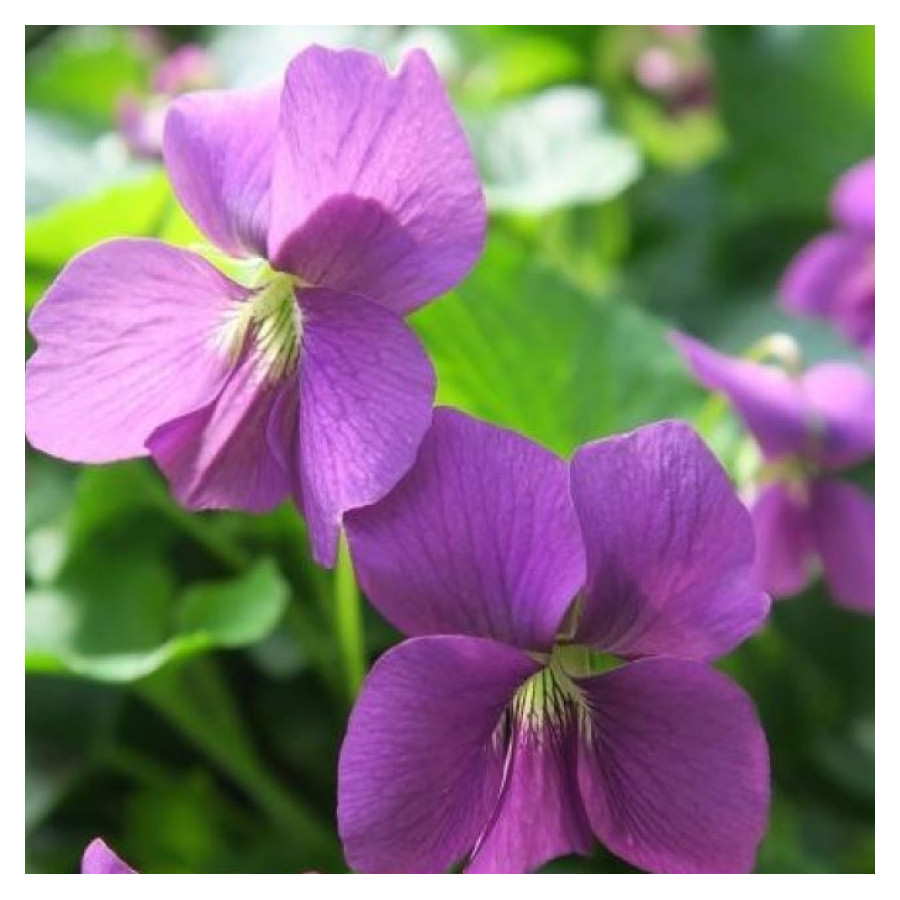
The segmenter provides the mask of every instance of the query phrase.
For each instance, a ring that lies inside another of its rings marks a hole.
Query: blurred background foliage
[[[566,455],[580,442],[663,417],[693,418],[728,465],[736,465],[738,430],[729,413],[715,415],[666,342],[665,330],[675,324],[733,352],[775,329],[795,334],[809,359],[855,356],[826,326],[787,319],[774,306],[774,286],[786,262],[806,239],[827,226],[827,193],[840,172],[874,151],[874,29],[869,27],[622,27],[285,28],[263,27],[126,29],[29,26],[26,30],[26,309],[30,309],[69,257],[107,236],[152,234],[187,246],[199,238],[174,200],[159,162],[136,153],[120,131],[123,96],[153,108],[153,72],[163,56],[186,42],[207,48],[219,84],[238,87],[278,77],[286,60],[309,42],[370,48],[395,63],[410,46],[426,46],[441,69],[477,156],[491,210],[488,247],[475,270],[457,289],[412,317],[439,371],[439,400],[524,432]],[[85,842],[101,833],[135,866],[149,872],[284,872],[344,870],[334,825],[335,762],[350,700],[342,661],[332,575],[310,564],[303,525],[288,506],[266,516],[187,514],[173,503],[160,476],[147,461],[80,469],[27,450],[26,494],[26,815],[28,868],[40,872],[75,871]],[[757,860],[761,872],[867,872],[874,868],[874,622],[836,609],[818,581],[801,597],[777,604],[767,628],[721,664],[754,695],[772,750],[774,792],[770,828]],[[363,637],[369,662],[398,637],[367,607]],[[598,849],[594,859],[557,860],[554,871],[624,871],[625,865]],[[869,465],[857,477],[871,486],[875,469]]]

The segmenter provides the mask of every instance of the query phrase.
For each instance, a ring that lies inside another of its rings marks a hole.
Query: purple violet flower
[[[131,152],[138,157],[157,158],[163,156],[164,126],[168,105],[173,98],[188,91],[215,87],[219,80],[214,61],[204,48],[198,45],[188,44],[178,48],[159,62],[151,79],[151,95],[143,97],[131,90],[124,92],[118,100],[116,114],[118,130]]]
[[[751,702],[741,689],[706,663],[735,647],[763,621],[770,603],[753,578],[753,524],[717,461],[687,424],[668,421],[580,447],[570,464],[521,436],[447,409],[437,409],[413,469],[381,503],[348,514],[346,526],[354,563],[365,593],[382,614],[410,638],[384,654],[371,671],[351,715],[339,762],[338,823],[348,862],[364,872],[442,872],[462,860],[470,872],[524,873],[559,855],[590,852],[595,837],[635,866],[658,872],[741,872],[750,870],[768,816],[769,774],[766,742]]]
[[[475,165],[438,75],[424,51],[411,51],[395,76],[372,54],[312,47],[291,61],[282,87],[186,94],[172,103],[166,124],[164,158],[177,195],[200,229],[222,252],[242,262],[241,282],[228,278],[201,256],[151,239],[112,240],[71,260],[32,314],[29,325],[39,344],[26,369],[26,433],[35,448],[70,461],[98,463],[150,455],[166,475],[179,502],[192,509],[228,508],[262,513],[291,495],[307,519],[315,560],[332,564],[343,512],[383,497],[409,468],[431,419],[435,382],[432,366],[403,317],[454,285],[471,267],[484,246],[485,208]]]
[[[764,460],[760,488],[751,508],[757,534],[759,574],[765,588],[777,597],[797,594],[809,581],[813,559],[819,557],[825,579],[837,603],[858,612],[874,612],[875,510],[873,499],[856,486],[831,476],[873,456],[875,444],[875,383],[864,369],[847,363],[821,363],[795,376],[775,366],[729,357],[684,334],[673,334],[673,341],[697,378],[706,388],[726,395],[758,444]]]
[[[800,315],[829,319],[848,340],[874,354],[875,344],[875,158],[858,164],[842,176],[834,189],[831,200],[832,216],[839,227],[814,239],[803,248],[792,261],[782,279],[779,290],[782,306],[790,312]]]
[[[81,874],[137,874],[137,872],[120,859],[100,837],[93,839],[84,852],[81,865]]]

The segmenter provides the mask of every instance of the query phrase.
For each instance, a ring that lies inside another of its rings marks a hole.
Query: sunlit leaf
[[[562,453],[570,453],[579,443],[662,417],[676,417],[693,409],[699,393],[666,340],[663,324],[621,301],[589,295],[568,283],[555,271],[532,261],[526,250],[511,240],[495,236],[475,272],[453,293],[413,318],[437,367],[440,403],[455,405],[494,422],[516,428]]]
[[[145,677],[170,662],[217,647],[241,647],[262,639],[276,626],[288,600],[287,586],[272,561],[263,560],[238,579],[194,586],[178,598],[168,573],[157,560],[101,558],[81,555],[55,586],[31,590],[26,595],[26,671],[67,673],[105,681],[131,681]]]
[[[617,195],[636,179],[640,171],[640,157],[634,144],[626,137],[613,131],[605,124],[603,104],[597,92],[584,88],[567,87],[550,89],[534,97],[509,104],[489,113],[471,117],[467,123],[484,183],[490,209],[497,211],[542,212],[574,204],[599,202]]]

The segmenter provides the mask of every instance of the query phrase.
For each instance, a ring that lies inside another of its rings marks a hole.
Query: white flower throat
[[[294,293],[306,283],[290,274],[273,271],[266,263],[258,265],[248,285],[252,296],[230,307],[216,342],[225,352],[230,363],[236,364],[245,352],[251,353],[254,365],[262,378],[271,382],[278,382],[293,372],[297,365],[302,334],[302,313]]]

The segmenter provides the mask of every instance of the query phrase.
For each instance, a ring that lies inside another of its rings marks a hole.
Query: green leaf
[[[590,295],[566,282],[559,273],[532,260],[524,247],[495,233],[477,270],[456,291],[417,314],[413,321],[438,369],[438,402],[459,407],[481,417],[520,431],[566,455],[582,442],[653,420],[692,413],[700,394],[666,340],[664,324],[625,303]]]
[[[26,224],[25,245],[26,269],[54,272],[80,252],[101,241],[116,237],[154,235],[162,225],[164,215],[174,201],[166,177],[162,172],[156,171],[137,180],[114,186],[88,197],[67,201],[31,220]]]
[[[278,623],[288,603],[289,588],[272,560],[264,560],[256,565],[244,576],[229,582],[198,585],[185,592],[179,608],[178,627],[182,634],[202,634],[207,636],[211,644],[223,647],[239,647],[253,644],[269,634]]]
[[[539,213],[571,205],[600,202],[616,196],[638,177],[641,166],[638,150],[630,139],[612,131],[604,122],[604,104],[596,92],[587,88],[561,87],[548,90],[536,96],[499,107],[495,111],[471,117],[468,121],[468,130],[484,182],[489,205],[492,210]]]
[[[146,88],[149,75],[149,60],[140,53],[138,44],[126,30],[109,27],[88,26],[61,30],[26,60],[26,104],[84,119],[99,125],[111,124],[119,97],[126,91],[140,91]]]
[[[237,579],[190,586],[178,601],[168,570],[157,559],[136,557],[102,558],[97,554],[81,553],[53,586],[26,592],[26,671],[67,673],[109,682],[129,682],[143,678],[168,664],[211,649],[243,647],[262,639],[275,628],[288,602],[288,588],[273,562],[265,559]]]
[[[857,161],[874,153],[875,106],[874,101],[874,26],[835,27],[831,26],[727,26],[711,29],[712,47],[716,56],[717,88],[722,116],[731,144],[726,167],[740,208],[743,212],[783,210],[825,214],[828,194],[837,175]]]

